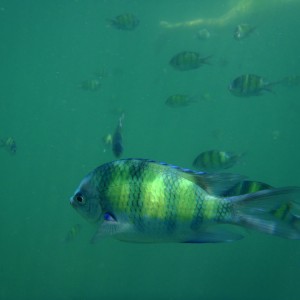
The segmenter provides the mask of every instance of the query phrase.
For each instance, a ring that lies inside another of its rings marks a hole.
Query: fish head
[[[81,182],[79,186],[76,190],[74,194],[70,199],[70,203],[75,210],[83,217],[87,220],[93,223],[97,222],[101,219],[102,213],[100,202],[99,192],[98,191],[93,173],[88,174]]]

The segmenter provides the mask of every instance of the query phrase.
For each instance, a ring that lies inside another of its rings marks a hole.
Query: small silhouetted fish
[[[101,80],[98,78],[94,78],[92,79],[83,81],[79,86],[81,89],[88,91],[95,91],[99,90],[99,89],[101,86]]]
[[[200,68],[203,64],[209,64],[208,60],[209,60],[211,56],[203,57],[201,57],[199,53],[190,51],[183,51],[173,56],[169,63],[175,69],[181,71],[186,71]]]
[[[123,151],[123,142],[122,131],[124,116],[124,114],[123,113],[119,119],[119,120],[118,124],[112,137],[112,150],[115,156],[118,158],[122,155]]]
[[[134,15],[130,13],[127,13],[116,16],[114,19],[109,20],[110,25],[118,29],[123,30],[133,30],[138,26],[140,22],[138,18]]]
[[[268,82],[263,78],[259,76],[252,74],[245,74],[236,78],[231,82],[229,86],[229,90],[233,95],[243,97],[257,96],[260,95],[265,91],[272,92],[271,87],[276,84],[281,82],[274,82],[270,83]]]
[[[166,105],[170,107],[184,107],[188,106],[192,103],[194,103],[197,101],[194,99],[195,98],[188,95],[182,94],[177,94],[169,96],[165,102]]]

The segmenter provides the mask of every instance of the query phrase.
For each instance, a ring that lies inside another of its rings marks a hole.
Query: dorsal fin
[[[169,167],[174,170],[178,172],[182,177],[198,185],[207,192],[211,194],[218,195],[222,195],[226,191],[234,186],[238,183],[243,181],[247,178],[245,176],[237,174],[225,173],[210,173],[192,170],[187,168],[182,168],[175,165],[168,164],[163,162],[158,162],[151,160],[147,162]]]
[[[226,191],[245,179],[245,176],[240,175],[236,174],[226,173],[200,173],[196,172],[192,173],[181,171],[181,175],[185,178],[193,182],[198,185],[207,192],[211,194],[218,195],[222,195]]]
[[[164,172],[168,169],[163,168],[166,167],[170,169],[170,170],[174,170],[180,176],[196,184],[209,193],[219,196],[221,195],[238,183],[246,179],[246,177],[241,175],[228,173],[208,173],[199,171],[195,171],[187,168],[184,168],[174,165],[163,162],[158,162],[153,160],[147,159],[130,158],[128,159],[121,159],[121,161],[141,161],[149,163],[157,166],[157,172]]]

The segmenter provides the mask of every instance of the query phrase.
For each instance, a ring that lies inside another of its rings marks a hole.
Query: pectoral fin
[[[100,225],[91,240],[91,243],[94,243],[106,237],[108,237],[120,234],[125,232],[130,228],[127,228],[131,225],[121,222],[118,221],[113,214],[109,213],[105,213],[103,217],[104,217],[104,220]]]

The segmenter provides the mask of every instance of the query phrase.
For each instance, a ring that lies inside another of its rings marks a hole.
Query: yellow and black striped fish
[[[245,194],[252,193],[263,190],[272,189],[273,187],[268,184],[262,182],[256,181],[245,180],[238,183],[234,186],[228,190],[223,193],[222,195],[227,197],[240,195]]]
[[[243,155],[244,154],[237,154],[232,152],[226,151],[213,150],[209,150],[201,153],[195,158],[193,162],[193,166],[198,169],[205,171],[219,171],[223,169],[227,169],[232,167],[240,160]]]
[[[120,240],[136,242],[158,242],[211,243],[234,241],[240,239],[241,235],[229,229],[225,229],[222,225],[237,225],[290,239],[300,239],[300,231],[288,222],[283,222],[270,213],[274,207],[282,207],[288,203],[300,204],[300,188],[292,187],[264,190],[248,194],[229,197],[220,196],[224,192],[245,179],[243,176],[230,174],[198,172],[163,163],[142,159],[125,159],[107,163],[95,169],[84,178],[69,201],[75,210],[85,218],[96,225],[97,231],[92,241],[111,236]]]
[[[101,85],[101,80],[98,78],[94,78],[92,79],[86,80],[82,82],[81,83],[79,86],[82,90],[89,91],[98,91],[100,89]]]
[[[211,56],[205,57],[201,57],[199,53],[190,51],[183,51],[173,56],[169,63],[175,69],[181,71],[186,71],[190,70],[197,69],[203,65],[204,64],[209,64],[208,60],[209,60]]]
[[[191,104],[196,102],[196,99],[195,101],[194,97],[184,94],[175,94],[170,96],[166,99],[165,103],[167,106],[175,108],[180,107],[185,107],[190,105]]]
[[[256,96],[260,95],[265,91],[272,92],[271,87],[278,82],[269,83],[263,78],[259,76],[252,74],[246,74],[240,76],[236,78],[231,82],[229,86],[229,90],[233,95],[243,97]]]
[[[127,31],[133,30],[138,26],[140,22],[138,18],[134,15],[130,13],[125,13],[115,17],[114,19],[110,20],[109,21],[110,25],[118,29],[123,30],[129,30]]]

